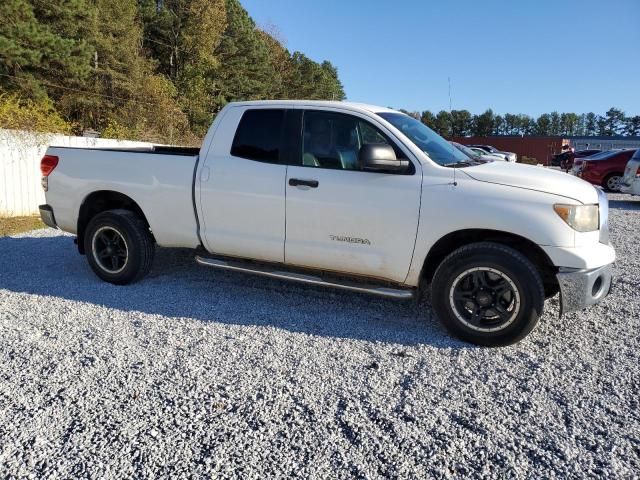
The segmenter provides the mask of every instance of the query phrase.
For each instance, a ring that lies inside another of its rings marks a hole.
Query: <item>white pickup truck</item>
[[[126,284],[142,278],[151,267],[155,246],[194,248],[196,261],[202,265],[398,298],[411,298],[430,287],[431,304],[442,322],[461,339],[483,345],[506,345],[522,339],[536,326],[546,299],[560,292],[561,312],[585,308],[608,295],[615,252],[609,242],[607,197],[601,191],[575,177],[538,167],[501,162],[477,163],[414,118],[390,109],[354,103],[298,101],[257,101],[228,104],[217,116],[200,149],[173,147],[121,150],[49,147],[40,165],[47,203],[39,208],[46,224],[77,235],[77,246],[99,278],[115,284]]]

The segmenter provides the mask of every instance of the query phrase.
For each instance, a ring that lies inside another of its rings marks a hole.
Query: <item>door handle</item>
[[[316,180],[308,180],[291,178],[290,180],[289,178],[289,185],[292,186],[307,186],[313,188],[317,188],[319,184],[320,183]]]

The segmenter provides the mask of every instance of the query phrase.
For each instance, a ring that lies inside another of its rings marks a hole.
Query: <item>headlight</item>
[[[599,207],[597,204],[593,205],[579,205],[555,204],[554,207],[555,212],[570,226],[578,232],[587,232],[599,230]]]

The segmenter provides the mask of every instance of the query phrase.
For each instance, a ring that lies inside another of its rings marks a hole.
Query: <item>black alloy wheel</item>
[[[101,226],[94,234],[92,240],[92,253],[96,261],[102,269],[111,274],[116,274],[122,271],[126,266],[128,259],[128,249],[126,241],[121,233],[113,227],[107,226]]]
[[[519,312],[520,304],[520,294],[512,280],[504,273],[495,269],[486,267],[474,267],[459,274],[454,281],[450,293],[450,302],[453,310],[458,319],[472,329],[482,331],[496,331],[506,327],[513,321]]]

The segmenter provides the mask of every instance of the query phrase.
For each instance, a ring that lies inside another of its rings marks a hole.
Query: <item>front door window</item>
[[[367,122],[353,116],[331,112],[317,111],[307,111],[304,116],[302,165],[309,167],[349,170],[361,170],[359,159],[359,152],[361,147],[366,144],[376,143],[392,145],[382,132]]]

